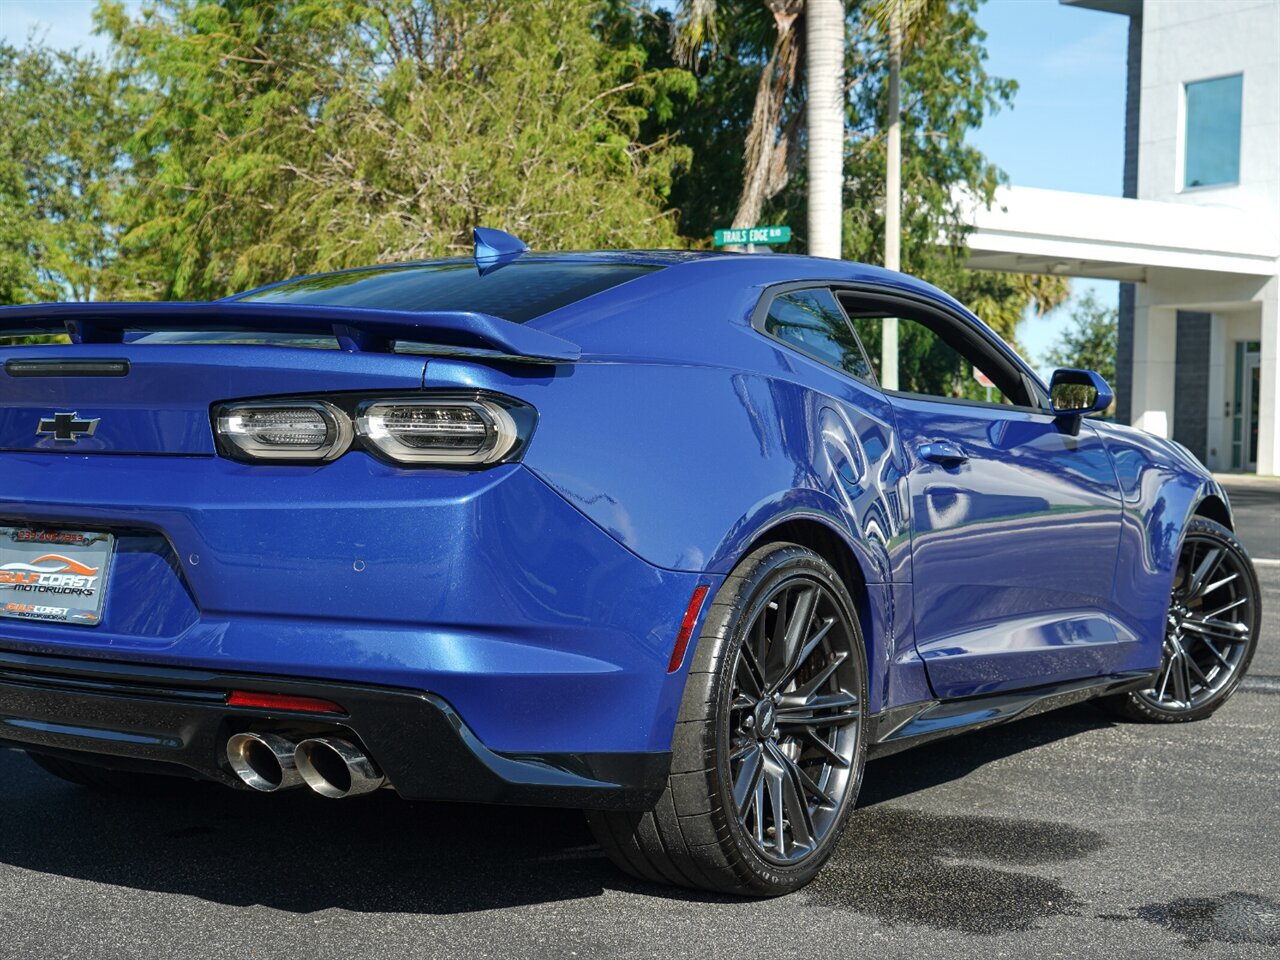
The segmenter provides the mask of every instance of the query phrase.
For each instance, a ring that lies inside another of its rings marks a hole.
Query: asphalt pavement
[[[1251,676],[1233,700],[1206,722],[1169,726],[1116,723],[1088,703],[871,762],[855,820],[833,861],[815,883],[797,894],[767,902],[737,901],[633,883],[611,870],[575,812],[402,802],[384,794],[338,803],[303,794],[251,795],[181,783],[155,796],[101,795],[62,784],[15,753],[0,752],[0,958],[491,957],[1103,957],[1276,958],[1280,939],[1280,483],[1231,483],[1242,538],[1261,563],[1267,618]]]

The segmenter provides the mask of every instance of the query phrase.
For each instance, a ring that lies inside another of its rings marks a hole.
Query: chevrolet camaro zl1
[[[388,788],[407,798],[579,806],[617,866],[644,879],[754,896],[788,892],[814,876],[850,822],[866,759],[1088,697],[1133,720],[1174,723],[1208,716],[1230,696],[1247,668],[1260,628],[1260,591],[1221,487],[1179,444],[1095,417],[1113,402],[1108,385],[1092,371],[1058,370],[1048,385],[982,322],[950,296],[918,280],[860,264],[795,256],[652,252],[535,255],[508,234],[479,229],[474,258],[356,269],[292,280],[212,303],[31,304],[0,310],[0,336],[61,333],[66,340],[0,348],[0,741],[66,780],[109,788],[165,772],[268,792],[299,788],[338,798]]]

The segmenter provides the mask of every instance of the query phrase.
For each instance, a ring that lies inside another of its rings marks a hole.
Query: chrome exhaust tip
[[[341,798],[369,793],[380,788],[385,782],[385,776],[360,748],[345,740],[329,737],[319,737],[302,741],[296,746],[295,765],[303,780],[316,792],[326,797]]]
[[[245,732],[235,734],[228,739],[226,747],[226,758],[234,772],[246,785],[259,792],[274,792],[301,786],[304,780],[297,769],[295,758],[296,751],[293,742],[275,734]]]

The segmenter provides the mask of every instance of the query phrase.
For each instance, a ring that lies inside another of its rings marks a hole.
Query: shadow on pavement
[[[859,807],[867,807],[961,778],[985,764],[1090,730],[1114,725],[1101,710],[1092,704],[1082,703],[1041,715],[931,743],[873,761],[868,764],[858,803]]]
[[[301,791],[263,796],[180,780],[156,795],[100,794],[63,783],[40,771],[20,753],[0,751],[0,801],[6,826],[0,832],[0,862],[30,870],[130,888],[180,894],[227,905],[258,905],[303,914],[333,908],[357,912],[449,914],[590,897],[612,888],[683,899],[721,899],[631,882],[613,869],[595,845],[578,811],[406,802],[388,793],[336,803]],[[869,767],[862,805],[836,859],[812,895],[891,917],[901,915],[902,905],[876,902],[875,891],[908,867],[951,888],[975,882],[970,870],[938,874],[940,860],[964,850],[987,861],[1028,862],[1018,853],[1001,854],[975,835],[1002,834],[1042,859],[1061,859],[1063,850],[1089,851],[1102,843],[1089,833],[1052,825],[982,824],[963,818],[930,818],[874,805],[962,776],[993,760],[1061,738],[1105,721],[1088,707],[1071,709],[873,762]],[[1038,878],[1004,880],[1000,871],[987,870],[978,880],[1006,898]],[[1059,892],[1051,885],[1019,892],[1038,916]],[[993,924],[1018,927],[1031,916],[996,914]]]

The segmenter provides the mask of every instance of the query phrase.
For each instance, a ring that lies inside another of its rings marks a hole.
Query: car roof
[[[793,254],[747,253],[712,250],[645,249],[548,252],[538,251],[525,253],[518,262],[626,264],[659,267],[712,267],[727,280],[735,279],[749,285],[757,284],[762,273],[771,276],[770,283],[784,282],[788,279],[874,283],[916,293],[964,309],[961,305],[945,292],[916,277],[861,262]],[[291,278],[233,295],[230,299],[236,299],[311,277],[335,276],[362,271],[473,263],[471,257],[451,257],[426,260],[381,263]]]

